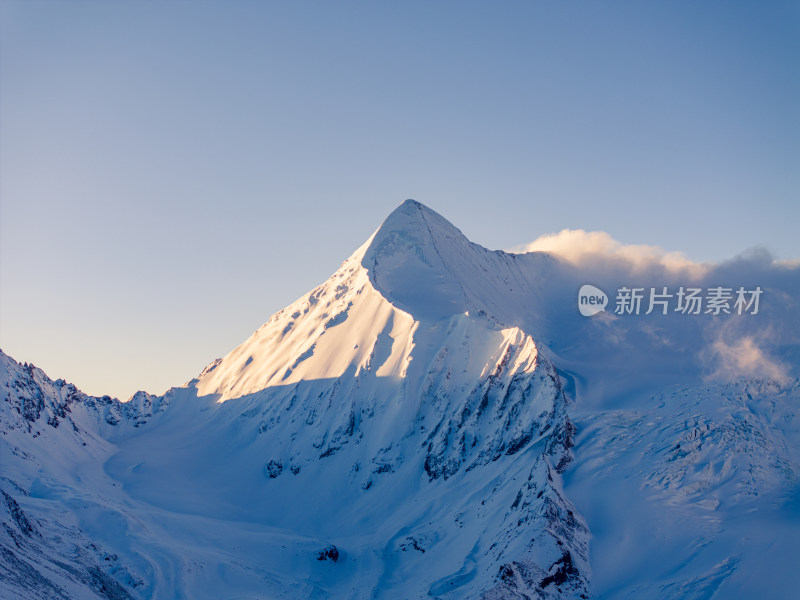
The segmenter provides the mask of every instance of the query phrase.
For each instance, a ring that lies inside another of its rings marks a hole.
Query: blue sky
[[[415,198],[443,214],[475,241],[491,248],[510,248],[566,227],[605,231],[622,242],[655,244],[701,261],[719,261],[754,246],[764,246],[781,258],[800,258],[800,5],[795,2],[403,2],[5,2],[0,3],[0,347],[20,361],[30,361],[92,393],[126,397],[139,388],[159,393],[194,376],[209,361],[228,352],[273,313],[328,277],[404,198]]]

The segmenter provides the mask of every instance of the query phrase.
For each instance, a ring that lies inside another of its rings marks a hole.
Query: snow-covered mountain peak
[[[496,296],[496,283],[489,280],[488,271],[497,271],[498,255],[502,263],[508,255],[487,250],[467,240],[461,232],[444,218],[415,200],[407,200],[391,213],[375,233],[324,283],[273,316],[248,339],[217,364],[209,365],[193,384],[199,395],[216,395],[222,400],[241,397],[274,386],[367,373],[375,377],[406,378],[410,369],[425,369],[438,352],[458,346],[466,348],[472,378],[495,367],[490,361],[507,343],[536,346],[516,323],[495,317],[509,310],[485,309],[490,304],[481,295]],[[468,344],[458,336],[473,340]]]
[[[376,290],[392,304],[421,321],[433,321],[459,314],[481,315],[504,327],[518,327],[537,337],[542,310],[541,291],[551,277],[557,261],[545,253],[533,252],[521,255],[489,250],[467,239],[458,228],[436,212],[414,200],[406,200],[389,216],[364,247],[360,260]]]
[[[399,256],[408,260],[412,259],[426,264],[431,268],[441,269],[444,265],[442,254],[450,251],[454,248],[464,249],[473,245],[458,228],[436,212],[419,202],[409,199],[400,204],[384,221],[370,239],[362,259],[362,264],[370,270],[382,261],[394,256]]]

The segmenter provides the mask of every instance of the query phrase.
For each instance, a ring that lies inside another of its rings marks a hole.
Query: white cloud
[[[748,336],[729,343],[721,339],[716,340],[710,347],[711,354],[716,364],[716,368],[707,378],[708,380],[721,381],[733,381],[742,377],[764,377],[784,382],[787,378],[786,367],[771,359],[767,355],[758,345],[754,337]]]
[[[707,273],[709,265],[693,262],[680,252],[668,252],[657,246],[642,244],[638,245],[624,244],[616,240],[606,232],[565,229],[557,233],[543,235],[528,244],[514,248],[513,252],[521,253],[535,251],[553,253],[578,266],[583,266],[611,260],[623,263],[636,272],[643,272],[658,267],[674,273],[682,273],[696,280]]]

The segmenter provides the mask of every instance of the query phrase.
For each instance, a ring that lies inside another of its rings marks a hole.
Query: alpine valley
[[[795,572],[800,562],[800,399],[797,265],[778,266],[751,258],[707,267],[701,274],[667,268],[647,274],[625,265],[603,268],[568,262],[555,254],[490,251],[469,241],[447,219],[409,199],[324,283],[268,319],[249,339],[187,383],[157,397],[140,391],[127,402],[88,395],[0,352],[0,597],[9,599],[309,599],[790,598],[796,591]],[[608,292],[626,284],[675,286],[685,283],[763,287],[759,314],[613,316],[611,309],[588,319],[577,311],[577,290],[587,281]]]

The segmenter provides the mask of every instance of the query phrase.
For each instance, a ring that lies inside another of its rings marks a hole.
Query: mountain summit
[[[380,376],[406,378],[413,358],[417,365],[427,364],[426,352],[441,348],[456,323],[482,331],[486,335],[524,335],[523,331],[535,330],[539,310],[532,309],[540,295],[537,289],[553,262],[548,255],[536,254],[521,256],[488,250],[467,240],[459,230],[434,211],[413,200],[405,200],[378,229],[327,281],[275,315],[246,341],[218,363],[209,367],[196,384],[200,395],[217,394],[222,399],[241,396],[274,385],[342,376],[347,371],[357,374],[367,367]]]
[[[441,216],[414,200],[407,200],[391,214],[371,238],[361,260],[361,264],[368,271],[372,284],[382,295],[399,308],[419,318],[445,317],[466,311],[468,302],[453,263],[459,261],[468,262],[476,251],[474,245],[465,238],[461,232]]]
[[[385,221],[370,240],[361,260],[362,265],[367,269],[374,287],[393,304],[420,319],[434,319],[459,313],[484,311],[507,325],[522,325],[530,314],[530,309],[540,297],[540,288],[551,270],[553,260],[547,254],[533,253],[524,256],[488,250],[470,241],[454,226],[442,216],[415,200],[405,200]]]

